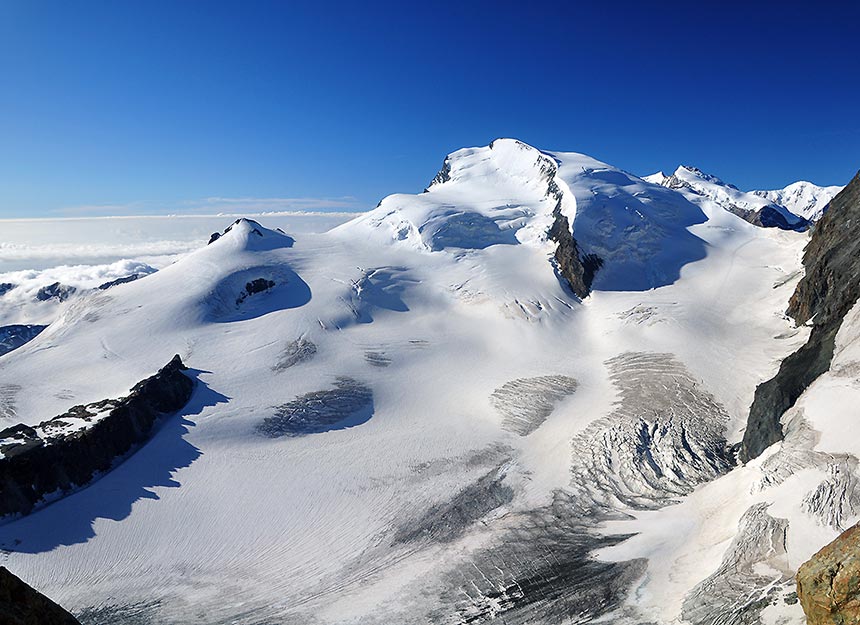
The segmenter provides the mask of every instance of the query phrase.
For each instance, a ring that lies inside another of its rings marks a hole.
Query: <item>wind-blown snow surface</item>
[[[792,569],[837,531],[818,520],[838,516],[841,526],[854,519],[853,499],[837,496],[854,467],[837,433],[818,441],[808,433],[842,423],[828,397],[857,392],[850,329],[841,334],[834,372],[819,379],[796,408],[805,415],[781,450],[734,471],[729,444],[739,440],[753,392],[807,336],[782,315],[798,277],[806,234],[752,226],[703,195],[655,185],[581,154],[545,153],[510,139],[453,154],[426,194],[390,196],[371,212],[326,234],[289,235],[243,220],[215,242],[148,276],[104,291],[89,291],[61,305],[59,318],[30,343],[0,358],[0,411],[5,423],[38,423],[75,405],[119,396],[178,353],[202,381],[188,409],[167,423],[145,447],[96,483],[23,519],[0,526],[5,565],[90,623],[568,623],[604,618],[614,622],[752,622],[717,618],[714,601],[744,602],[723,587],[760,596],[773,586],[779,594]],[[559,202],[584,250],[605,259],[591,296],[580,302],[557,276],[546,231]],[[791,521],[785,555],[748,536],[755,528],[780,526],[766,515]],[[730,565],[738,540],[761,546],[738,567]],[[781,604],[780,615],[800,624],[800,607]],[[759,605],[740,612],[758,619]]]

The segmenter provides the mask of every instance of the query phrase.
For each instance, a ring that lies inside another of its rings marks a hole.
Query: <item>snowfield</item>
[[[120,397],[179,353],[199,383],[187,410],[167,421],[148,444],[90,486],[0,527],[2,564],[90,624],[296,624],[635,623],[804,623],[800,605],[787,603],[796,567],[860,516],[857,469],[860,441],[850,430],[860,404],[860,308],[855,307],[839,334],[834,364],[784,417],[789,436],[746,466],[736,467],[732,445],[740,440],[754,391],[809,334],[785,317],[786,304],[802,274],[801,254],[809,233],[755,226],[726,209],[725,202],[775,202],[702,177],[671,189],[665,176],[643,179],[581,154],[547,152],[504,138],[485,147],[454,151],[425,193],[389,196],[375,209],[325,232],[300,232],[264,218],[237,221],[218,239],[161,264],[136,260],[80,272],[73,298],[32,303],[37,283],[25,281],[0,297],[1,324],[51,324],[28,343],[0,357],[0,425],[36,425],[77,405]],[[558,205],[583,250],[603,259],[589,298],[577,298],[557,270],[548,233]],[[140,278],[101,290],[97,284],[132,273]],[[64,282],[44,268],[44,280]]]

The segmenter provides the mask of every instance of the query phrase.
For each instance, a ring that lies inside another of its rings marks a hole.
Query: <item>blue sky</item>
[[[430,181],[446,153],[463,146],[484,145],[498,136],[514,136],[543,149],[581,151],[640,175],[691,163],[743,188],[780,187],[799,178],[822,184],[844,184],[860,167],[860,152],[858,3],[696,2],[673,3],[487,2],[408,3],[354,2],[51,2],[0,0],[0,216],[255,210],[366,209],[391,192],[418,192]]]

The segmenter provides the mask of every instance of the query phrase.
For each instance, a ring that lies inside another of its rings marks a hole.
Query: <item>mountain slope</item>
[[[750,492],[756,466],[732,467],[756,386],[808,338],[782,314],[799,278],[806,233],[753,226],[703,194],[653,184],[582,154],[543,152],[511,139],[454,153],[425,194],[388,196],[378,208],[328,233],[291,236],[242,219],[217,238],[150,276],[106,289],[84,291],[59,306],[59,317],[36,338],[0,359],[2,425],[36,425],[75,406],[121,395],[177,353],[199,381],[187,407],[162,425],[145,446],[87,488],[0,527],[0,543],[13,569],[70,608],[85,623],[515,623],[608,620],[619,623],[703,621],[720,614],[721,585],[759,591],[761,571],[749,560],[736,576],[731,554],[751,543],[747,536],[775,526],[758,508],[738,522],[755,497],[776,497],[774,489]],[[586,298],[575,294],[558,258],[561,216],[583,269],[590,253],[602,261]],[[761,605],[739,610],[742,618],[757,618]]]
[[[815,222],[819,220],[833,198],[841,191],[843,187],[835,186],[821,187],[806,181],[798,181],[787,186],[782,189],[772,190],[757,190],[750,192],[786,208],[791,212],[811,222]]]

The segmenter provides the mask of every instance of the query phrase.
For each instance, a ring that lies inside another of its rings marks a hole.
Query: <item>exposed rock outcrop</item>
[[[848,625],[860,623],[860,523],[850,528],[818,552],[808,561],[801,566],[796,575],[798,597],[810,625]]]
[[[97,287],[100,290],[106,290],[115,286],[135,281],[147,274],[134,273],[127,276],[122,277],[102,284]]]
[[[46,495],[53,497],[69,493],[89,483],[99,474],[108,471],[125,456],[151,438],[160,420],[166,415],[175,413],[186,405],[193,393],[194,381],[182,372],[187,369],[177,355],[156,374],[136,384],[127,397],[74,407],[65,413],[33,427],[21,424],[0,431],[0,516],[27,514],[44,501]]]
[[[79,621],[72,615],[54,602],[31,587],[4,567],[0,566],[0,625],[80,625]]]
[[[739,456],[745,462],[760,455],[767,447],[783,438],[780,418],[786,410],[793,406],[802,393],[812,382],[829,369],[833,354],[835,338],[845,316],[860,297],[860,172],[831,202],[830,207],[818,223],[804,253],[805,274],[791,298],[787,312],[800,325],[813,319],[813,327],[807,343],[783,361],[775,377],[759,385],[756,390]]]
[[[246,283],[244,288],[237,298],[236,303],[238,306],[248,297],[255,294],[266,292],[275,287],[277,285],[274,281],[264,278],[256,278]]]
[[[66,300],[78,290],[74,286],[64,285],[58,282],[53,283],[53,284],[40,288],[35,296],[38,301],[47,301],[52,299],[56,299],[61,302]]]
[[[9,291],[15,288],[18,285],[16,285],[12,283],[0,283],[0,296],[1,296],[5,294]]]
[[[593,254],[582,255],[577,242],[572,233],[568,219],[561,211],[561,203],[560,200],[553,211],[554,221],[547,236],[558,244],[554,256],[558,271],[567,282],[574,293],[579,297],[584,299],[590,292],[594,276],[603,263],[602,259]]]

